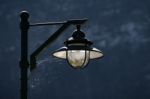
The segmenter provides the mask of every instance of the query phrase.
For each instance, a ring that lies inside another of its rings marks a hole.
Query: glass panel
[[[71,65],[75,68],[82,68],[87,65],[87,64],[89,60],[89,51],[81,50],[68,50],[67,53],[67,57],[68,61],[70,64]]]

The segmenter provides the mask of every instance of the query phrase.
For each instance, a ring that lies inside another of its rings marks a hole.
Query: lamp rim
[[[86,39],[75,39],[71,37],[72,38],[70,38],[63,43],[67,46],[70,44],[82,43],[89,46],[93,44],[92,42]]]
[[[52,51],[52,56],[56,57],[57,58],[63,59],[67,59],[66,52],[66,51],[71,50],[84,50],[89,51],[90,57],[89,59],[91,60],[95,59],[99,59],[103,57],[104,57],[104,55],[102,51],[97,49],[96,51],[96,48],[92,47],[92,49],[90,46],[90,49],[68,49],[68,47],[64,46],[60,48],[53,52]],[[96,52],[100,54],[102,55],[100,57],[92,58],[91,57],[91,52]],[[65,51],[65,56],[63,57],[59,57],[54,55],[54,54],[60,52],[62,52]]]

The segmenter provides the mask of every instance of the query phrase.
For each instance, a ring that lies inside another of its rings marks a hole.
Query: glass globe
[[[68,50],[66,54],[67,56],[67,60],[72,67],[77,68],[83,68],[88,64],[90,56],[90,54],[88,50]]]

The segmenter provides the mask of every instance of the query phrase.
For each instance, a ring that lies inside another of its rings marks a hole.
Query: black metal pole
[[[20,99],[27,99],[28,93],[27,95],[28,83],[28,70],[29,66],[28,57],[28,35],[29,23],[28,21],[29,15],[26,11],[22,11],[20,15],[21,20],[20,24],[21,34],[21,57],[20,64],[21,74],[20,83],[21,81],[20,86],[21,89],[20,90]]]

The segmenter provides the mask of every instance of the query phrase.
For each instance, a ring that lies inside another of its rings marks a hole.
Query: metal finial
[[[76,25],[77,31],[81,31],[80,30],[81,25],[77,24],[79,25]]]
[[[29,17],[29,13],[27,11],[23,11],[20,13],[20,17],[23,19],[28,19]]]

